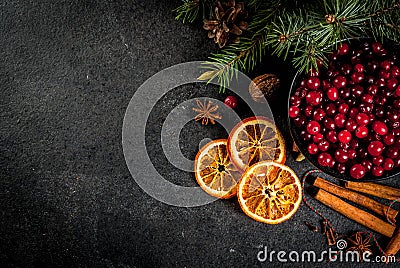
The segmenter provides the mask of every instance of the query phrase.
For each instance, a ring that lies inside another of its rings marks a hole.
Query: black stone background
[[[310,232],[303,223],[305,219],[317,225],[319,217],[303,204],[292,219],[277,226],[270,226],[256,222],[243,214],[236,200],[217,201],[204,206],[192,208],[171,207],[152,198],[141,190],[130,175],[125,163],[121,143],[122,124],[125,110],[136,89],[147,79],[164,68],[187,61],[204,60],[216,48],[201,28],[201,23],[186,26],[175,20],[171,10],[179,5],[179,1],[155,1],[123,0],[115,1],[73,0],[67,1],[33,0],[1,1],[0,76],[1,93],[0,162],[0,267],[9,267],[267,267],[272,263],[257,261],[257,254],[265,245],[270,250],[313,250],[320,252],[328,249],[322,234]],[[159,133],[164,119],[168,112],[183,100],[206,95],[223,100],[229,93],[219,94],[215,88],[202,85],[184,85],[163,98],[154,109],[147,125],[149,135],[146,140],[150,156],[160,173],[167,175],[172,182],[187,186],[195,185],[193,174],[176,170],[162,155]],[[283,81],[281,95],[272,107],[276,121],[289,142],[290,138],[286,124],[286,102],[289,85],[293,72],[287,65],[272,57],[264,61],[261,68],[252,73],[251,77],[266,72],[276,72]],[[226,132],[219,126],[204,126],[190,121],[182,131],[180,144],[184,155],[193,159],[202,138],[226,138]],[[312,200],[313,204],[323,212],[342,233],[364,228]],[[305,162],[296,163],[289,153],[287,163],[300,175],[312,167]],[[295,266],[325,266],[328,264],[312,264],[303,263]],[[400,185],[395,178],[386,182],[392,185]],[[388,240],[378,236],[384,246]],[[358,266],[347,263],[339,266]]]

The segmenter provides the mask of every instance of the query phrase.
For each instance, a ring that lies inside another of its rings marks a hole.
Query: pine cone
[[[221,4],[218,0],[214,7],[214,11],[213,18],[204,21],[203,29],[208,30],[208,37],[214,39],[214,42],[218,44],[220,48],[224,47],[227,43],[230,38],[232,42],[237,36],[241,36],[242,32],[248,28],[248,23],[242,20],[247,17],[247,13],[244,10],[244,2],[235,3],[235,0],[229,0],[231,1]]]

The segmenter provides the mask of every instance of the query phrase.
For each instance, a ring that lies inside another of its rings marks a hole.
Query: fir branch
[[[182,0],[183,4],[175,9],[176,10],[172,10],[177,14],[175,18],[179,21],[181,19],[183,23],[189,22],[190,23],[194,22],[197,19],[201,16],[202,16],[202,20],[211,14],[212,0]]]

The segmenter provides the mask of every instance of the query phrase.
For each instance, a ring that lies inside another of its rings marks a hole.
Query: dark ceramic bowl
[[[342,174],[333,169],[319,165],[317,159],[317,155],[313,155],[309,154],[307,149],[308,143],[301,139],[300,134],[299,136],[300,129],[295,126],[292,119],[288,116],[289,127],[292,137],[298,147],[300,151],[305,157],[308,161],[318,169],[324,172],[329,175],[345,181],[352,181],[365,182],[378,181],[388,179],[400,174],[400,168],[395,168],[390,171],[386,171],[382,177],[374,177],[370,172],[365,175],[362,179],[353,179],[350,175],[346,174]],[[396,65],[400,66],[399,62],[400,54],[400,45],[393,42],[388,41],[384,43],[384,47],[388,52],[388,54],[393,54],[397,57],[396,61]],[[290,105],[289,101],[294,92],[300,84],[301,80],[306,77],[303,73],[297,72],[294,77],[291,85],[289,94],[288,103],[288,110]],[[372,42],[372,39],[364,38],[360,40],[350,40],[350,48],[358,45],[362,42]],[[327,72],[324,68],[322,72]]]

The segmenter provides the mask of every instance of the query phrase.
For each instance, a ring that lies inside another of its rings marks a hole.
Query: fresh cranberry
[[[384,107],[380,106],[379,106],[375,108],[375,115],[378,117],[383,117],[385,115],[385,111]]]
[[[323,140],[319,142],[318,145],[318,149],[323,152],[327,151],[329,149],[330,145],[328,141],[324,140]]]
[[[352,118],[356,118],[357,114],[359,113],[358,108],[354,107],[350,109],[349,113],[349,117]]]
[[[342,104],[339,104],[338,108],[338,112],[342,114],[346,114],[349,110],[349,105],[345,103],[340,103]]]
[[[336,166],[337,173],[338,172],[341,174],[345,174],[347,170],[347,168],[346,164],[342,163],[338,163]]]
[[[384,149],[384,145],[379,141],[372,141],[368,146],[368,153],[372,156],[376,156],[381,155]]]
[[[392,108],[388,110],[386,114],[386,118],[391,121],[394,122],[399,120],[399,115],[398,110]]]
[[[367,137],[368,135],[368,128],[364,126],[359,126],[355,131],[355,135],[356,137],[361,139]]]
[[[384,160],[383,156],[379,155],[372,158],[372,160],[373,164],[377,166],[378,166],[382,165]]]
[[[344,163],[348,161],[349,159],[348,153],[347,150],[343,149],[339,149],[335,151],[335,159],[340,163]]]
[[[368,156],[368,152],[366,148],[359,148],[357,151],[357,156],[361,159],[367,158]]]
[[[294,95],[290,97],[290,104],[294,106],[300,106],[301,104],[301,98],[298,96]]]
[[[340,68],[342,72],[344,75],[348,75],[350,74],[352,70],[352,66],[349,64],[343,64]]]
[[[390,72],[389,72],[385,70],[380,70],[379,73],[379,78],[388,79],[390,76]]]
[[[394,146],[387,148],[386,152],[385,153],[386,157],[394,159],[398,157],[399,156],[399,152],[397,147],[392,147]]]
[[[362,95],[362,99],[361,97],[362,102],[369,103],[373,103],[373,96],[369,94],[366,94]]]
[[[373,73],[376,69],[377,71],[378,66],[379,66],[377,61],[371,61],[367,63],[367,71],[371,73]]]
[[[332,157],[329,153],[324,153],[326,152],[319,154],[318,158],[318,162],[321,166],[326,167],[332,166],[331,165],[333,160]]]
[[[392,78],[393,77],[400,77],[400,68],[397,66],[392,66],[391,71]]]
[[[359,108],[360,112],[367,113],[373,112],[372,111],[374,107],[375,106],[371,103],[361,103],[359,106]]]
[[[293,119],[293,121],[295,125],[295,126],[299,128],[304,126],[306,123],[306,117],[302,115],[299,116]]]
[[[345,126],[346,120],[346,116],[343,114],[337,114],[334,118],[334,120],[335,126],[339,128],[343,128]]]
[[[357,154],[356,150],[352,149],[349,149],[348,152],[349,159],[353,159],[356,158]]]
[[[386,85],[386,79],[384,78],[379,78],[379,79],[375,81],[375,85],[377,85],[379,87],[385,87]]]
[[[388,133],[388,129],[385,123],[381,121],[375,121],[372,126],[373,130],[380,135],[386,135]]]
[[[336,106],[336,105],[332,103],[328,103],[325,108],[326,113],[330,116],[332,116],[336,114],[337,113]]]
[[[344,55],[348,54],[350,49],[348,44],[346,43],[341,43],[343,44],[339,45],[338,50],[338,54],[340,55]]]
[[[307,117],[311,117],[313,114],[313,107],[310,105],[309,105],[305,107],[304,111],[304,115]]]
[[[342,88],[339,90],[339,94],[342,99],[346,99],[350,97],[351,95],[351,90],[348,88]]]
[[[337,88],[333,87],[331,88],[329,88],[327,92],[327,96],[329,100],[330,99],[332,101],[333,101],[337,100],[339,96],[339,92],[338,92]]]
[[[350,173],[351,177],[355,178],[356,179],[360,179],[364,177],[366,173],[365,167],[360,164],[354,164],[350,169]]]
[[[303,130],[300,132],[300,136],[303,140],[308,141],[312,139],[312,135],[305,130]]]
[[[380,53],[382,49],[382,44],[379,42],[374,42],[372,45],[372,51],[376,54]]]
[[[352,137],[351,133],[347,130],[343,130],[338,133],[338,138],[340,142],[345,143],[349,143],[352,138]]]
[[[383,175],[384,171],[383,167],[379,166],[373,166],[372,171],[372,175],[376,177],[381,177]]]
[[[375,85],[369,85],[367,89],[368,94],[375,95],[378,93],[378,87]]]
[[[382,95],[375,95],[373,99],[373,103],[374,102],[378,105],[384,105],[386,103],[387,99]]]
[[[353,118],[349,118],[346,123],[345,126],[346,129],[351,132],[354,131],[355,131],[356,127],[357,129],[357,124],[355,120]]]
[[[398,84],[398,80],[395,78],[393,77],[388,79],[386,84],[387,88],[389,88],[391,90],[397,89],[396,88]]]
[[[309,77],[307,80],[307,86],[309,89],[316,90],[320,87],[320,80],[316,77]]]
[[[364,88],[363,87],[359,85],[354,85],[356,86],[352,87],[351,92],[353,96],[354,97],[358,98],[358,97],[362,96],[363,92],[364,92]]]
[[[300,112],[300,111],[299,107],[295,106],[291,106],[289,109],[289,116],[290,118],[294,118],[298,116]]]
[[[362,64],[358,63],[359,64],[355,64],[354,69],[355,72],[362,73],[364,72],[364,66]]]
[[[330,130],[334,130],[336,127],[335,128],[335,123],[333,119],[328,117],[323,119],[323,123],[326,128]]]
[[[384,170],[389,171],[393,169],[395,164],[393,160],[394,159],[388,158],[386,158],[383,163],[382,168],[383,166]]]
[[[389,133],[383,137],[383,141],[385,145],[391,145],[395,143],[395,136],[391,133]]]
[[[336,143],[338,141],[337,134],[334,130],[331,130],[327,132],[325,136],[327,140],[331,143]]]
[[[322,139],[323,141],[324,136],[322,135],[324,134],[318,133],[317,134],[313,136],[313,142],[315,143],[319,143]]]
[[[309,144],[308,148],[308,152],[312,155],[317,154],[318,152],[318,146],[314,143],[310,143],[312,144]]]
[[[373,165],[370,160],[366,159],[364,159],[359,163],[365,168],[366,172],[370,172],[373,166]]]
[[[385,60],[381,62],[380,67],[382,69],[388,71],[392,68],[391,67],[392,64],[390,60]]]
[[[400,97],[400,86],[397,86],[395,93],[396,96],[399,97]]]
[[[358,125],[362,126],[366,126],[369,122],[369,116],[367,114],[363,113],[358,113],[356,116],[356,121]]]
[[[351,75],[352,82],[353,80],[356,83],[361,83],[364,79],[365,78],[363,73],[355,72]]]
[[[310,91],[306,96],[306,100],[308,104],[315,106],[320,104],[322,100],[322,94],[320,92],[316,91]]]
[[[347,82],[346,78],[343,76],[339,75],[334,78],[333,83],[334,87],[339,88],[337,89],[344,88],[346,86]]]
[[[315,135],[315,134],[319,133],[320,129],[320,124],[316,121],[310,121],[307,125],[307,132],[311,134],[311,135]]]
[[[316,108],[318,109],[314,110],[313,115],[313,119],[316,121],[320,121],[325,117],[326,113],[322,108]]]
[[[332,87],[332,85],[329,80],[322,80],[322,86],[324,90],[328,89]]]

